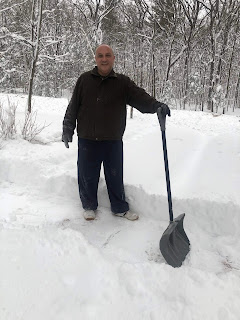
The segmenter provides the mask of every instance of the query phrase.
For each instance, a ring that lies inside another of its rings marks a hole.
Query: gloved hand
[[[169,115],[167,116],[171,116],[171,113],[169,108],[168,105],[164,104],[165,103],[158,102],[157,104],[157,108],[161,108],[161,114],[164,116]]]
[[[68,142],[72,142],[72,135],[70,133],[66,132],[65,131],[62,135],[62,142],[64,142],[66,148],[69,148],[69,146]]]

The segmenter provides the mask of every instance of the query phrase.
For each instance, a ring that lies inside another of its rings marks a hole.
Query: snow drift
[[[61,125],[66,106],[66,100],[35,97],[34,105],[38,112],[38,121],[50,123],[34,143],[30,143],[17,136],[15,140],[6,141],[0,153],[0,318],[5,320],[28,319],[159,319],[169,320],[239,319],[240,287],[240,201],[239,197],[240,147],[240,118],[236,115],[213,116],[207,113],[173,110],[172,117],[167,119],[167,136],[174,216],[186,212],[185,229],[191,242],[191,251],[181,268],[175,269],[167,265],[159,252],[159,239],[168,225],[168,211],[160,130],[156,115],[143,115],[135,111],[133,119],[129,119],[124,139],[124,153],[126,194],[131,209],[140,215],[139,221],[133,222],[112,216],[103,175],[99,187],[99,207],[96,221],[86,222],[82,217],[77,185],[77,147],[76,136],[68,151],[61,141]],[[23,119],[25,96],[10,96],[18,105],[18,120]],[[6,95],[1,95],[2,100],[6,99]]]

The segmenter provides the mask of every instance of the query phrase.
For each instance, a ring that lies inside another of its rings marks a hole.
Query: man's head
[[[99,46],[98,46],[96,50],[95,59],[97,66],[99,74],[103,76],[107,76],[111,71],[112,70],[115,58],[113,51],[110,46],[103,44]]]

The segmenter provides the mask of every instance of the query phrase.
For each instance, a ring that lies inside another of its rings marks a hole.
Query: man
[[[125,195],[123,181],[123,147],[122,138],[125,130],[126,122],[126,105],[133,106],[143,113],[155,113],[159,107],[162,113],[170,115],[170,111],[168,106],[157,101],[152,97],[146,93],[144,89],[140,88],[126,76],[122,74],[114,73],[113,67],[115,58],[112,48],[104,44],[97,47],[95,58],[97,66],[93,70],[83,73],[78,79],[70,102],[67,108],[63,123],[63,131],[62,140],[68,149],[73,136],[77,121],[78,147],[78,176],[79,194],[84,210],[83,215],[86,220],[94,220],[96,216],[96,210],[98,206],[97,193],[101,165],[103,162],[104,172],[112,213],[116,216],[124,217],[132,221],[138,219],[138,214],[129,211],[129,206],[125,199]]]

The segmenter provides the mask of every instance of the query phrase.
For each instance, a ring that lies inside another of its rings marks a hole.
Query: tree
[[[204,21],[205,17],[200,18],[200,14],[202,11],[203,6],[201,2],[197,0],[193,1],[185,0],[178,0],[180,7],[184,13],[185,17],[183,25],[183,37],[186,49],[185,52],[184,66],[183,69],[184,70],[183,75],[183,104],[184,108],[188,98],[189,90],[190,66],[192,51],[194,46],[193,42],[198,35],[201,27]]]
[[[30,73],[29,81],[28,98],[28,112],[31,113],[32,109],[32,102],[31,104],[32,98],[33,84],[34,76],[36,72],[36,69],[40,47],[40,36],[41,32],[42,20],[43,4],[44,0],[32,0],[32,4],[31,25],[31,33],[32,55],[32,59]]]
[[[16,4],[14,0],[6,0],[1,2],[2,6],[0,13],[0,22],[1,20],[0,29],[0,71],[1,76],[0,83],[5,90],[15,90],[21,86],[26,91],[27,76],[26,71],[28,68],[29,58],[28,53],[28,49],[31,45],[27,37],[27,32],[25,28],[26,22],[25,16],[28,15],[29,11],[27,0]]]
[[[31,108],[31,94],[58,96],[73,87],[79,74],[92,68],[94,64],[95,47],[103,42],[111,45],[115,52],[116,58],[115,71],[126,74],[148,92],[163,101],[182,102],[181,107],[188,103],[194,102],[203,109],[205,102],[212,110],[221,100],[237,105],[239,97],[239,51],[240,47],[239,36],[239,0],[136,0],[12,0],[2,0],[0,13],[0,81],[1,90],[17,92],[18,89],[29,93],[29,112]]]
[[[209,13],[210,24],[209,25],[210,46],[211,60],[210,64],[209,85],[208,96],[207,100],[208,108],[213,111],[215,91],[220,81],[222,65],[223,57],[225,53],[227,46],[230,31],[233,25],[236,20],[237,14],[239,11],[240,5],[238,0],[226,0],[222,1],[216,0],[209,0],[208,6],[205,6]]]

